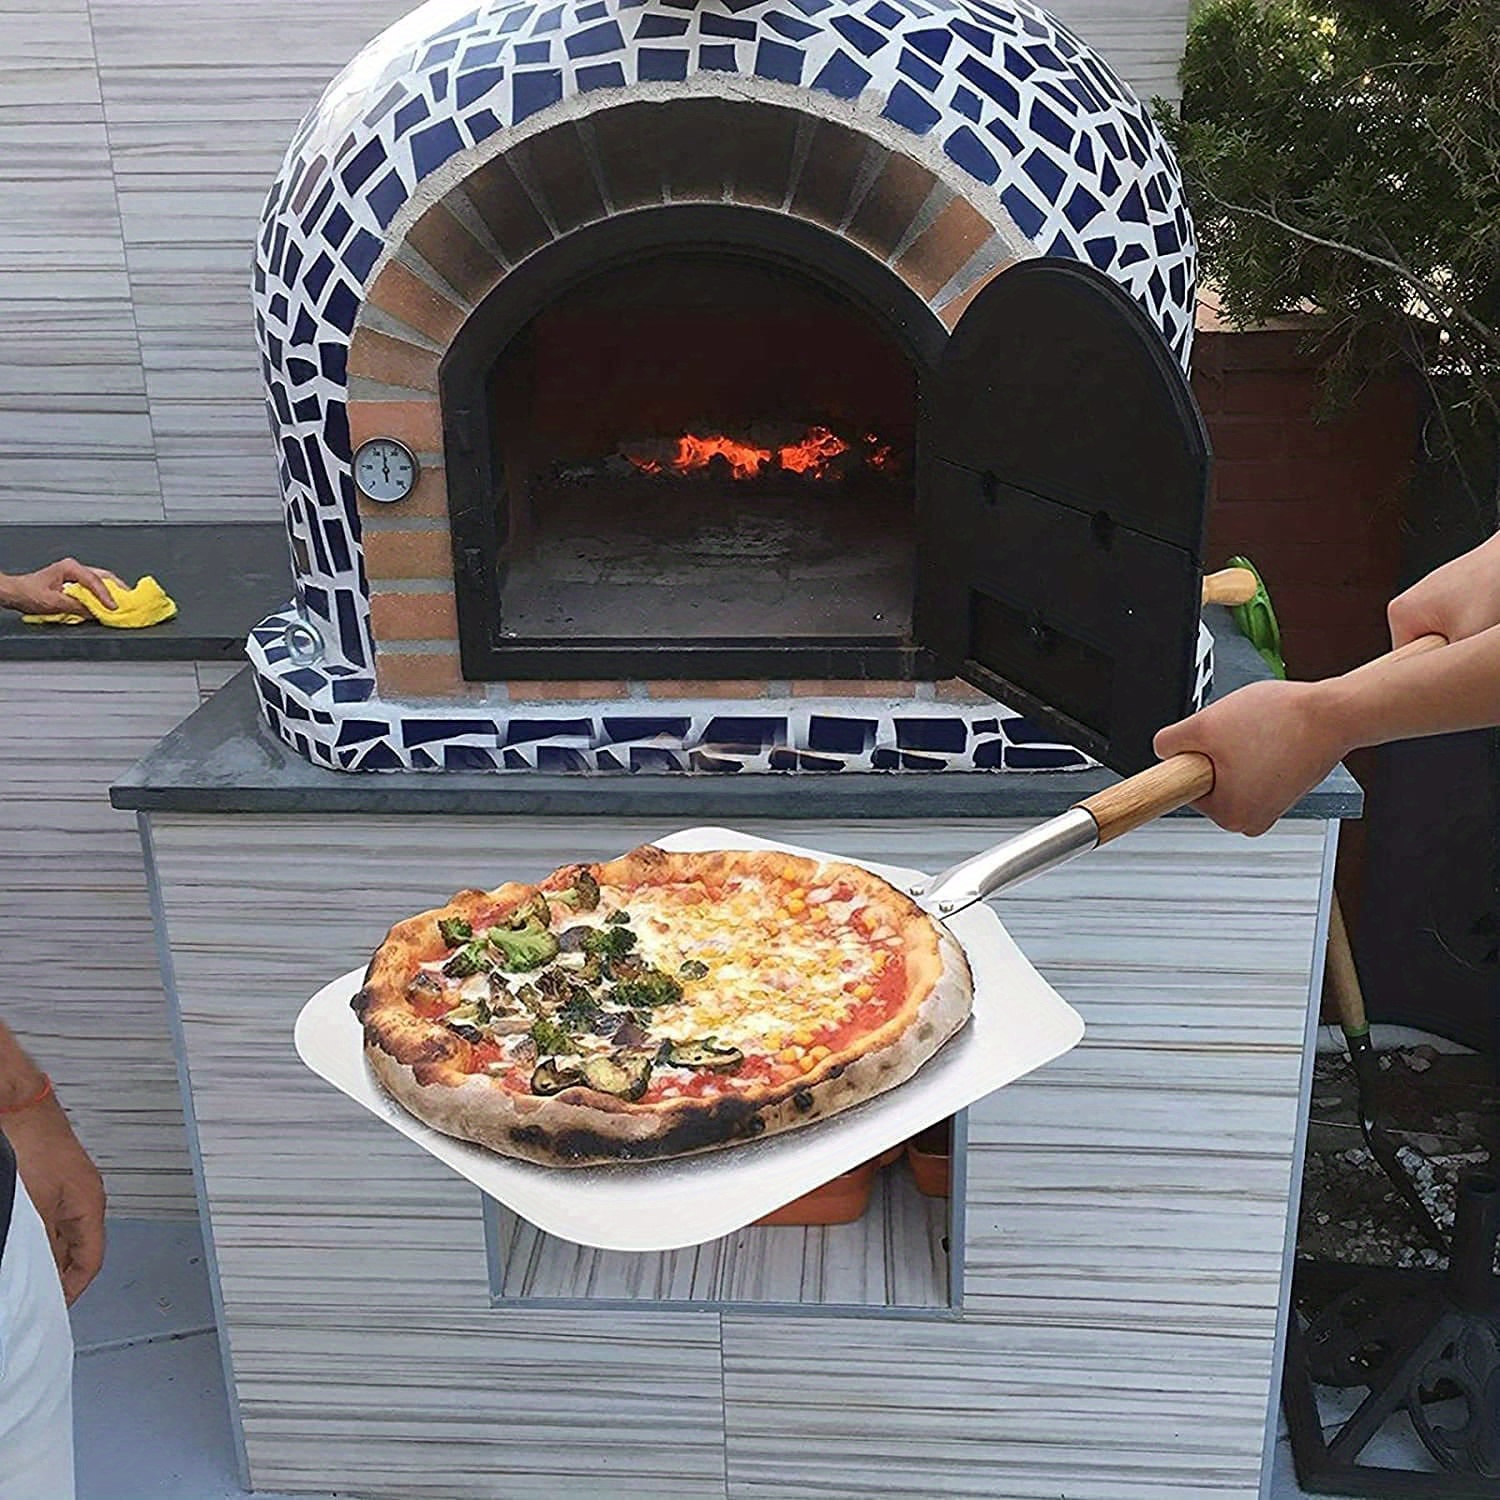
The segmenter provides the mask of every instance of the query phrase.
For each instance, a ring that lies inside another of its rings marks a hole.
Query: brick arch
[[[664,204],[721,203],[789,216],[838,235],[886,267],[950,329],[979,287],[1014,258],[1015,229],[991,220],[923,164],[846,125],[786,107],[711,98],[682,98],[656,103],[629,103],[561,123],[497,155],[449,188],[395,237],[357,315],[350,342],[348,412],[351,445],[381,434],[400,438],[419,455],[423,475],[416,494],[396,509],[359,501],[379,688],[383,696],[441,696],[484,691],[463,682],[459,666],[439,387],[441,360],[471,315],[513,269],[550,245],[614,215]]]

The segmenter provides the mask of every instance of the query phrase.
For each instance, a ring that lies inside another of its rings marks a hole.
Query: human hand
[[[116,607],[104,580],[108,578],[119,583],[117,576],[108,570],[89,567],[68,556],[28,575],[0,575],[0,605],[27,614],[65,613],[83,615],[87,613],[78,600],[63,591],[64,583],[75,582],[87,587],[109,610]]]
[[[1441,635],[1451,642],[1467,638],[1500,623],[1500,537],[1496,537],[1438,568],[1391,601],[1387,610],[1393,648],[1398,648],[1419,637],[1430,634]]]
[[[101,1176],[76,1137],[61,1106],[50,1095],[38,1103],[0,1117],[0,1123],[14,1151],[22,1181],[47,1230],[67,1302],[71,1305],[93,1280],[101,1267],[104,1250],[105,1194]]]
[[[1263,833],[1299,798],[1320,782],[1350,748],[1320,684],[1265,680],[1243,687],[1194,715],[1159,731],[1153,744],[1161,758],[1192,750],[1208,755],[1215,767],[1215,790],[1194,805],[1224,829],[1253,836]]]

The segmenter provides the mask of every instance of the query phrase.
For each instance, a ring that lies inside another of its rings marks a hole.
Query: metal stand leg
[[[1293,1304],[1314,1303],[1318,1309],[1303,1323],[1295,1314],[1288,1342],[1282,1394],[1299,1482],[1311,1493],[1380,1497],[1384,1500],[1495,1500],[1500,1493],[1500,1280],[1493,1272],[1500,1231],[1500,1177],[1481,1172],[1460,1181],[1450,1264],[1445,1274],[1303,1264],[1297,1268]],[[1360,1465],[1357,1459],[1388,1420],[1403,1412],[1442,1473],[1433,1474]],[[1314,1386],[1369,1389],[1367,1397],[1331,1437],[1325,1435]]]

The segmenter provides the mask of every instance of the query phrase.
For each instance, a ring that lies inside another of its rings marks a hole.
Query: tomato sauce
[[[482,934],[490,927],[507,925],[514,914],[516,903],[508,907],[491,907],[476,913],[471,920],[472,931],[477,935]]]
[[[889,1020],[906,995],[906,977],[904,960],[893,954],[874,983],[875,994],[858,1002],[840,1024],[824,1029],[818,1040],[835,1052],[874,1032]]]
[[[762,1082],[769,1080],[773,1073],[773,1060],[765,1055],[755,1055],[746,1058],[737,1071],[736,1076]]]
[[[453,1007],[453,1002],[445,995],[441,993],[429,996],[419,991],[411,996],[411,1003],[414,1013],[422,1019],[436,1020],[448,1013]]]
[[[470,1043],[470,1054],[468,1071],[473,1072],[484,1071],[490,1064],[502,1061],[504,1057],[504,1051],[493,1042]]]
[[[906,969],[904,959],[899,955],[886,950],[887,958],[884,967],[875,984],[875,996],[889,1007],[900,1001],[905,996],[907,987]]]

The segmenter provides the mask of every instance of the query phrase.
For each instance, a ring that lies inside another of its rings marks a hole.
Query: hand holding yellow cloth
[[[147,627],[172,619],[178,612],[178,606],[152,575],[145,575],[131,588],[107,575],[103,580],[117,608],[109,610],[85,585],[74,582],[63,584],[63,592],[78,600],[84,613],[54,613],[22,616],[23,622],[31,624],[81,624],[90,619],[113,628],[133,629]]]

